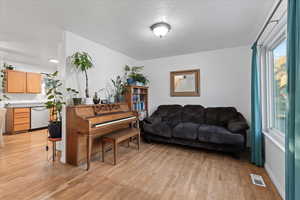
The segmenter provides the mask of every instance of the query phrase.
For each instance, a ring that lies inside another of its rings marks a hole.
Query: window
[[[271,92],[272,94],[270,99],[271,101],[271,117],[270,115],[271,121],[270,128],[275,129],[284,134],[286,126],[287,108],[288,99],[287,96],[287,67],[286,62],[287,56],[286,39],[277,44],[273,49],[271,53],[271,82]]]

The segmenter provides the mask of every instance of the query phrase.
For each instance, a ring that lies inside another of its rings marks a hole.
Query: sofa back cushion
[[[181,110],[182,106],[180,105],[175,104],[173,105],[160,105],[157,109],[153,114],[155,116],[159,116],[161,117],[163,121],[167,121],[169,119],[167,118],[171,116],[175,113]]]
[[[203,124],[204,122],[204,107],[200,105],[185,105],[182,109],[182,122],[191,122],[199,124]]]
[[[237,110],[233,107],[217,107],[213,108],[205,108],[204,113],[205,118],[204,123],[210,125],[227,126],[228,122],[233,119],[235,119],[238,115],[238,114]]]

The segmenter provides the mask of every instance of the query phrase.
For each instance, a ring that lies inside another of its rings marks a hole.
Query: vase
[[[87,105],[91,105],[95,102],[93,102],[93,98],[85,98],[85,104]]]
[[[93,103],[95,104],[99,104],[100,102],[100,98],[93,98]]]
[[[82,104],[82,98],[73,98],[73,103],[74,105],[78,105]]]
[[[134,85],[135,83],[135,82],[133,78],[128,78],[127,81],[128,85]]]
[[[49,123],[48,128],[49,134],[50,136],[48,137],[53,138],[60,138],[62,137],[62,133],[61,122],[59,121],[53,121]]]

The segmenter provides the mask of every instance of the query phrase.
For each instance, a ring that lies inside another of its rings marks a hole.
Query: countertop
[[[11,101],[5,102],[5,107],[8,108],[13,108],[28,107],[35,107],[46,106],[43,104],[47,101],[41,100],[43,101]]]

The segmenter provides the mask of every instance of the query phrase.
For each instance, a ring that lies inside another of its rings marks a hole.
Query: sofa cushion
[[[189,122],[185,122],[187,123],[180,123],[173,129],[172,136],[175,138],[185,139],[196,140],[197,138],[198,133],[198,129],[199,125],[195,123]]]
[[[229,121],[237,117],[238,113],[236,109],[233,107],[218,107],[214,108],[205,108],[204,112],[205,120],[205,124],[212,125],[217,125],[221,126],[226,127]]]
[[[182,109],[182,122],[192,122],[202,124],[204,121],[204,107],[200,105],[185,105]]]
[[[181,110],[182,106],[180,105],[176,105],[177,104],[173,105],[160,105],[157,109],[153,114],[153,116],[160,116],[162,119],[162,121],[168,121],[168,117],[172,114],[176,112]]]
[[[202,142],[208,142],[216,144],[220,144],[237,145],[243,145],[244,143],[244,137],[241,135],[232,133],[225,128],[219,126],[211,125],[200,125],[198,129],[198,140]]]
[[[151,124],[145,123],[143,124],[143,128],[145,132],[155,135],[163,137],[170,138],[172,137],[172,132],[170,126],[165,122],[161,122],[159,123]]]

